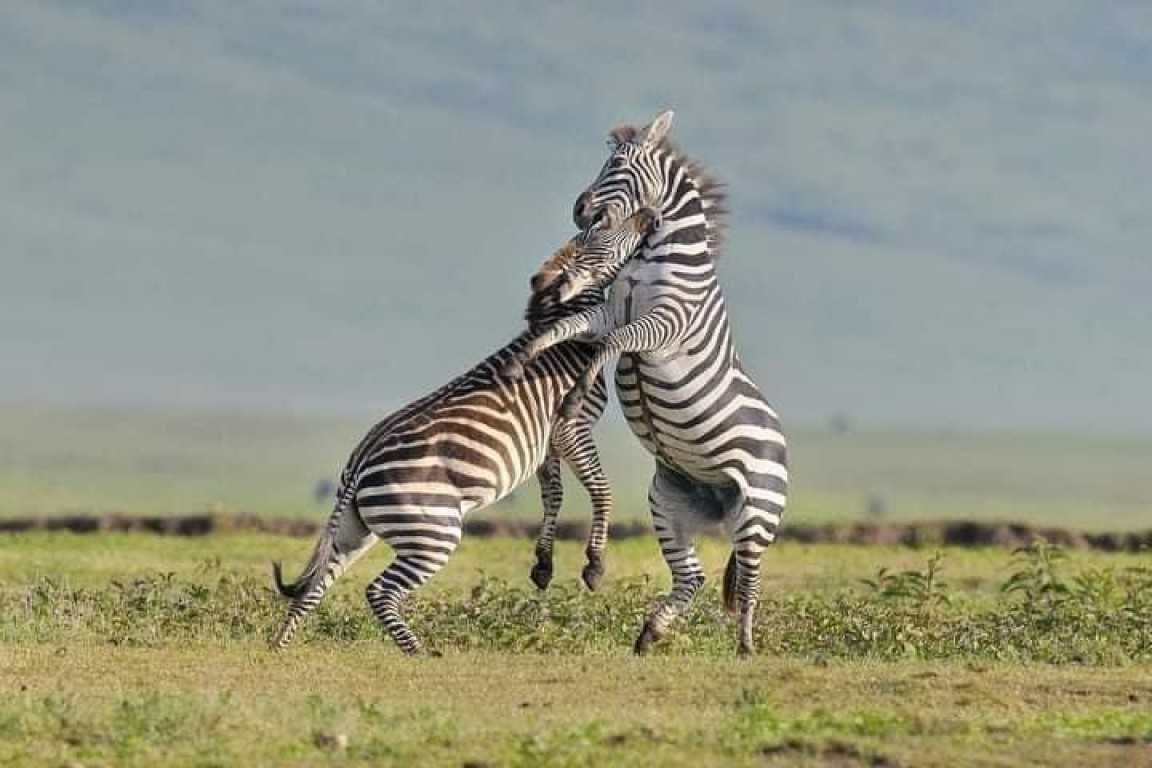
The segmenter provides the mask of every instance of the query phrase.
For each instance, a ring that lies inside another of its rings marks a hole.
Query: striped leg
[[[332,584],[378,541],[378,537],[366,528],[353,503],[342,512],[334,530],[325,531],[324,536],[318,544],[317,555],[324,558],[323,562],[316,563],[317,567],[310,586],[305,585],[301,593],[292,598],[286,618],[270,644],[274,650],[284,649],[292,640],[301,621],[316,608]],[[279,581],[279,564],[275,570]]]
[[[671,592],[660,601],[647,619],[634,647],[636,654],[645,654],[652,644],[663,636],[671,622],[688,608],[704,580],[703,568],[696,554],[691,534],[687,529],[687,521],[691,519],[693,506],[708,501],[695,491],[691,481],[658,464],[649,493],[649,499],[655,531],[665,560],[672,572],[673,584]]]
[[[616,328],[601,339],[597,353],[577,383],[567,394],[562,404],[560,413],[564,418],[573,419],[579,414],[584,399],[594,387],[604,368],[609,362],[618,358],[622,353],[648,351],[666,348],[683,333],[685,318],[666,307],[658,307],[651,312],[625,325]]]
[[[604,556],[613,501],[610,486],[602,467],[596,446],[591,433],[591,425],[583,420],[568,421],[562,420],[557,425],[553,439],[569,466],[589,495],[593,510],[593,517],[585,551],[587,562],[582,572],[582,579],[589,590],[597,590],[604,574]]]
[[[537,472],[537,477],[541,492],[543,509],[543,521],[535,547],[536,562],[531,571],[530,578],[539,589],[543,590],[547,588],[553,576],[553,551],[558,513],[562,503],[563,491],[560,460],[551,449]]]
[[[737,569],[736,594],[739,603],[740,625],[737,651],[739,655],[751,655],[755,653],[753,634],[754,618],[759,599],[761,579],[760,570],[760,559],[763,549],[758,545],[749,546],[740,542],[735,553],[735,557]]]
[[[724,585],[725,601],[730,610],[738,608],[740,619],[740,629],[737,650],[740,655],[754,654],[753,625],[761,587],[760,566],[762,553],[775,541],[786,503],[787,477],[783,464],[777,460],[784,458],[782,449],[770,458],[762,460],[761,468],[771,468],[772,473],[761,473],[759,483],[753,487],[745,475],[734,471],[728,473],[742,490],[742,504],[732,532],[733,551]]]
[[[428,515],[421,513],[412,514],[413,524],[405,531],[401,525],[389,526],[393,530],[382,535],[396,553],[395,560],[366,588],[366,598],[372,610],[401,650],[411,655],[421,652],[422,644],[405,622],[400,610],[403,601],[413,590],[423,584],[442,568],[459,543],[460,531],[460,516],[456,514],[454,523],[445,526],[444,521],[453,519],[442,514]],[[436,530],[430,530],[428,524],[430,520],[442,521],[433,524]]]

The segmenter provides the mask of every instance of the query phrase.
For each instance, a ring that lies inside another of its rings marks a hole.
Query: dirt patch
[[[1118,552],[1152,551],[1152,531],[1117,533],[1090,533],[1061,528],[1004,523],[945,522],[926,523],[785,525],[781,539],[808,544],[845,544],[865,546],[904,546],[914,548],[947,547],[996,547],[1013,548],[1025,546],[1040,538],[1068,549],[1090,549]],[[0,519],[0,534],[32,531],[67,531],[75,533],[144,532],[162,535],[197,536],[223,532],[259,532],[303,537],[316,536],[324,521],[260,517],[245,515],[204,514],[179,516],[76,515]],[[474,519],[465,522],[465,535],[479,537],[535,538],[539,529],[535,521]],[[611,525],[611,538],[619,539],[651,535],[648,523],[628,522]],[[561,540],[583,540],[588,532],[584,521],[566,521],[558,524],[557,538]]]
[[[765,747],[760,752],[765,756],[771,758],[785,758],[802,755],[819,759],[830,768],[857,768],[863,766],[870,768],[900,768],[895,761],[883,755],[869,753],[849,743],[834,740],[826,742],[812,742],[800,739],[790,739],[783,742]]]

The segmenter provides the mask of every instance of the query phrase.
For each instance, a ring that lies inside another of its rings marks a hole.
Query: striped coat
[[[558,453],[606,493],[607,487],[590,434],[591,425],[603,410],[606,394],[594,395],[574,418],[557,420],[557,410],[564,396],[583,375],[596,350],[581,342],[555,346],[516,376],[505,375],[504,368],[519,355],[532,333],[564,316],[601,303],[605,297],[597,285],[578,293],[572,287],[587,264],[575,262],[576,245],[595,245],[585,250],[631,253],[648,232],[644,218],[639,214],[610,229],[601,229],[562,248],[535,280],[527,314],[530,330],[438,390],[406,406],[375,425],[353,451],[345,467],[334,510],[300,578],[286,585],[276,564],[275,575],[278,590],[291,600],[288,614],[272,642],[276,648],[289,644],[301,619],[316,607],[332,583],[381,538],[395,551],[395,560],[367,587],[367,598],[372,610],[401,649],[415,654],[422,646],[399,612],[403,599],[446,564],[460,540],[464,515],[500,500]],[[607,526],[607,510],[601,502],[598,540],[594,524],[589,567],[597,566]]]

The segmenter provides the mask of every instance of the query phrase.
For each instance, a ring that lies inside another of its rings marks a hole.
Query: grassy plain
[[[287,558],[290,571],[304,559],[311,541],[249,534],[182,539],[133,534],[87,536],[37,533],[0,537],[0,763],[14,765],[606,765],[1136,765],[1152,762],[1152,592],[1147,556],[1076,553],[1046,570],[1001,550],[947,550],[934,587],[923,588],[929,553],[902,549],[780,545],[766,561],[768,588],[759,625],[760,657],[746,661],[732,656],[733,626],[719,611],[714,577],[693,611],[653,657],[633,659],[628,645],[651,598],[668,583],[654,543],[641,539],[614,544],[603,591],[592,596],[578,587],[579,545],[562,545],[557,583],[545,596],[528,586],[529,541],[467,539],[452,564],[409,605],[409,618],[442,658],[404,658],[381,636],[362,599],[362,586],[388,558],[382,550],[353,569],[287,653],[272,654],[262,644],[283,610],[267,588],[267,560]],[[722,549],[710,541],[703,552],[713,577],[722,566]],[[864,584],[882,567],[919,576]],[[1067,596],[1044,591],[1045,573],[1070,591]],[[1000,588],[1023,572],[1025,590],[1005,593]]]
[[[7,765],[297,765],[590,766],[617,765],[910,765],[1142,765],[1150,760],[1152,676],[1146,669],[1086,669],[944,662],[837,661],[818,666],[801,660],[764,657],[748,661],[680,656],[637,659],[622,653],[587,656],[467,652],[410,660],[377,643],[309,645],[278,656],[252,646],[175,646],[152,648],[6,646],[2,672],[6,693],[0,705],[0,761]]]
[[[443,657],[406,659],[383,639],[363,600],[363,587],[390,557],[381,546],[340,582],[288,652],[272,655],[263,645],[284,609],[269,589],[268,562],[281,559],[292,576],[307,557],[312,541],[254,533],[172,538],[139,534],[27,533],[0,538],[0,764],[21,766],[430,765],[458,766],[745,765],[879,766],[1152,765],[1152,576],[1150,555],[1077,552],[1055,562],[996,549],[947,550],[937,572],[929,567],[932,551],[781,543],[764,560],[765,586],[756,659],[733,658],[734,625],[719,609],[716,588],[726,552],[717,540],[700,544],[710,579],[695,608],[650,658],[636,659],[628,652],[642,615],[669,580],[653,539],[612,541],[604,587],[594,596],[579,587],[580,546],[560,543],[554,587],[542,596],[528,584],[530,541],[467,539],[448,566],[407,608],[412,624]],[[178,414],[1,407],[0,412],[0,517],[86,513],[181,514],[214,510],[321,519],[328,504],[313,497],[317,482],[332,477],[368,421],[246,414]],[[888,520],[985,519],[1117,530],[1150,526],[1152,440],[1034,435],[913,434],[792,430],[795,495],[789,518],[808,522],[862,519],[868,506]],[[627,435],[609,430],[601,442],[622,519],[641,517],[649,464]],[[536,516],[535,489],[530,485],[484,515]],[[579,489],[569,482],[569,518],[587,514]]]

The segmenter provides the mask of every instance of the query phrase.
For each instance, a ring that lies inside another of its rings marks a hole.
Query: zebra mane
[[[633,143],[639,134],[639,130],[636,126],[627,124],[621,124],[612,129],[609,134],[610,140],[616,144]]]
[[[531,294],[524,316],[530,327],[536,327],[553,322],[569,314],[573,314],[584,308],[581,302],[574,299],[566,305],[559,304],[556,288],[557,279],[562,275],[565,268],[571,261],[578,257],[582,250],[575,242],[569,241],[555,252],[530,279]]]
[[[554,253],[540,268],[531,280],[531,287],[534,293],[542,290],[551,283],[580,252],[580,247],[571,240],[558,249]]]
[[[707,232],[708,244],[713,260],[719,256],[726,241],[727,217],[729,211],[727,204],[726,184],[720,180],[701,163],[685,155],[673,141],[666,137],[658,143],[658,148],[672,156],[693,180],[697,188],[707,220]],[[637,142],[642,130],[635,125],[621,124],[612,129],[610,133],[610,140],[616,144],[631,143]]]

